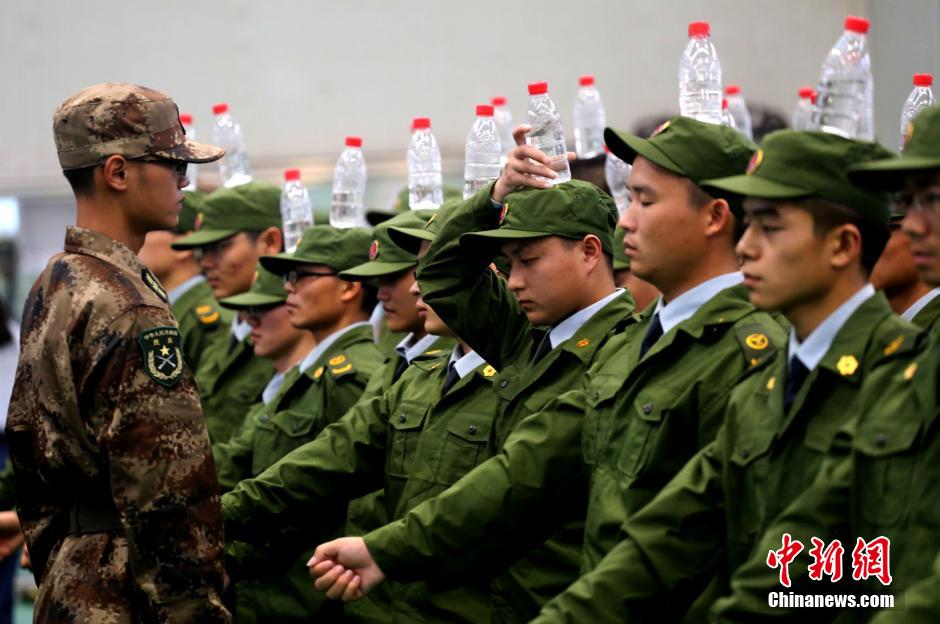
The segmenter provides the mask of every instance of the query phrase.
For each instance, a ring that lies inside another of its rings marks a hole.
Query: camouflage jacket
[[[183,362],[178,331],[161,286],[126,246],[101,234],[74,227],[67,230],[64,253],[53,257],[33,286],[24,308],[20,356],[6,430],[18,494],[18,508],[40,590],[36,607],[36,621],[81,621],[228,622],[230,616],[221,604],[223,535],[216,473],[193,379]]]

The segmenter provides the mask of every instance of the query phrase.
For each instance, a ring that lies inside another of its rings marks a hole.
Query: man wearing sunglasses
[[[176,227],[188,162],[211,162],[223,156],[223,149],[187,140],[174,102],[162,92],[132,84],[108,83],[91,86],[66,99],[54,113],[53,126],[59,161],[76,197],[76,226],[67,228],[63,253],[54,256],[36,281],[26,301],[20,359],[6,430],[15,476],[18,508],[39,589],[35,610],[36,621],[117,621],[230,622],[230,616],[221,603],[223,538],[217,479],[192,374],[183,362],[181,338],[163,287],[136,256],[148,231]]]
[[[261,257],[262,266],[282,278],[287,295],[285,306],[292,325],[310,334],[316,346],[307,352],[299,364],[287,372],[279,390],[261,408],[252,410],[241,431],[226,442],[213,448],[222,489],[230,489],[242,480],[256,476],[292,450],[314,439],[326,426],[338,420],[359,400],[371,376],[385,361],[373,341],[372,328],[367,319],[376,302],[375,289],[366,283],[343,280],[338,274],[366,262],[372,237],[370,231],[362,228],[340,229],[325,225],[307,228],[294,252]],[[283,558],[258,545],[283,538],[280,534],[257,534],[250,549],[244,545],[231,548],[229,574],[236,583],[237,602],[236,614],[239,621],[276,622],[305,622],[315,615],[322,622],[332,621],[341,611],[336,603],[323,605],[325,598],[312,587],[305,564],[311,552],[284,551]],[[340,504],[326,513],[320,525],[328,536],[339,531],[346,516],[346,508]]]
[[[202,212],[197,214],[194,233],[172,244],[175,250],[192,250],[215,297],[220,299],[246,292],[250,288],[260,256],[279,252],[282,248],[280,205],[280,190],[273,184],[255,181],[235,187],[219,189],[206,199]],[[229,338],[218,342],[206,352],[195,374],[212,443],[225,442],[239,431],[249,407],[260,400],[261,393],[273,374],[270,361],[255,356],[250,337],[251,328],[244,319],[236,318],[231,325]]]

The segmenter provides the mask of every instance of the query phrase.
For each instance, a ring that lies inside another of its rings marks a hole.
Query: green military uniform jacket
[[[246,337],[231,348],[232,334],[226,331],[226,338],[212,344],[203,355],[200,366],[195,375],[207,428],[213,444],[224,442],[239,432],[250,407],[260,401],[262,392],[274,373],[273,365],[269,359],[255,357],[250,337]]]
[[[350,499],[383,487],[386,516],[398,518],[412,507],[449,487],[493,453],[489,435],[494,419],[495,396],[490,387],[497,371],[483,364],[459,380],[442,396],[449,355],[419,356],[388,391],[359,402],[336,423],[326,428],[317,439],[289,454],[259,476],[243,482],[225,496],[223,504],[229,538],[245,539],[291,527],[302,528],[308,533],[322,534],[328,527],[322,525],[332,512]],[[484,577],[465,584],[442,578],[420,583],[389,583],[386,609],[378,621],[399,622],[490,622],[488,579]]]
[[[923,333],[892,313],[883,295],[877,293],[860,305],[839,330],[826,354],[802,385],[789,410],[784,412],[784,393],[787,381],[787,355],[784,350],[758,364],[731,393],[725,418],[715,440],[694,456],[650,503],[627,520],[623,528],[626,538],[608,553],[597,566],[546,607],[536,622],[622,622],[646,618],[679,619],[716,573],[728,576],[751,557],[757,541],[773,520],[819,472],[844,457],[848,449],[847,429],[861,409],[859,388],[873,370],[917,349]]]
[[[867,407],[848,431],[853,435],[851,455],[831,470],[826,471],[775,520],[755,550],[755,557],[739,568],[732,580],[732,594],[716,603],[714,610],[721,622],[750,622],[762,617],[798,616],[802,611],[768,610],[766,593],[781,590],[776,574],[767,574],[759,553],[781,548],[781,536],[786,532],[809,547],[813,536],[828,544],[838,538],[849,556],[860,536],[867,541],[883,535],[891,539],[890,562],[892,581],[888,588],[873,582],[859,584],[853,580],[847,559],[843,580],[837,583],[810,581],[806,561],[790,567],[794,591],[806,593],[870,594],[893,593],[899,601],[904,590],[930,574],[935,555],[940,549],[940,516],[936,503],[940,478],[937,381],[940,370],[940,354],[935,345],[920,353],[916,346],[873,371],[863,390],[860,404]],[[872,612],[853,608],[838,615],[837,622],[867,621]],[[819,611],[819,616],[830,621],[839,611]]]
[[[233,317],[233,313],[220,307],[214,298],[211,289],[204,279],[200,279],[171,304],[171,309],[178,323],[183,342],[184,358],[192,371],[197,371],[203,355],[211,344],[218,342],[225,343],[230,335],[228,331]]]
[[[214,445],[213,452],[222,489],[230,489],[242,480],[257,476],[293,450],[315,439],[325,427],[336,421],[358,401],[370,378],[382,361],[372,339],[371,327],[365,325],[349,329],[339,337],[303,372],[296,366],[286,373],[282,386],[275,398],[252,412],[252,418],[241,431],[227,442]],[[313,552],[305,552],[298,558],[296,545],[292,552],[268,562],[273,568],[291,560],[290,571],[279,578],[250,579],[245,577],[265,577],[269,568],[256,560],[244,561],[229,573],[239,581],[236,588],[237,599],[236,614],[239,622],[307,621],[316,613],[325,620],[340,607],[334,602],[326,606],[326,612],[319,611],[326,601],[325,595],[313,589],[305,563]],[[324,517],[322,538],[339,534],[345,515],[345,507],[334,507]],[[255,533],[250,540],[255,542],[267,533]],[[235,547],[236,560],[241,549]]]
[[[515,427],[561,393],[578,386],[600,347],[611,337],[636,321],[632,297],[625,291],[599,310],[570,338],[558,345],[533,366],[533,355],[548,329],[533,326],[504,281],[486,269],[490,258],[475,255],[460,247],[458,239],[464,232],[485,230],[496,226],[499,212],[491,206],[487,193],[481,192],[454,209],[419,265],[418,277],[425,302],[434,308],[448,326],[488,362],[500,371],[494,382],[497,396],[496,417],[490,435],[493,449],[501,449],[511,441]],[[563,528],[527,543],[526,548],[512,551],[515,558],[505,558],[513,566],[493,584],[494,622],[525,621],[536,614],[541,605],[573,581],[577,575],[583,535],[583,515],[574,514]],[[410,579],[425,578],[423,571],[409,564],[408,557],[397,557],[390,548],[380,563],[392,578]],[[374,533],[366,537],[371,548],[381,549],[379,537]],[[578,450],[579,429],[570,446]]]
[[[937,335],[940,330],[940,296],[935,297],[912,318],[912,323],[927,330],[932,334]]]

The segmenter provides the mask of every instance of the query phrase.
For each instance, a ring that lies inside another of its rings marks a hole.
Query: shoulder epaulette
[[[207,328],[213,328],[217,326],[221,318],[221,314],[220,311],[210,304],[197,305],[193,310],[193,312],[201,325]]]
[[[356,372],[356,369],[345,353],[341,353],[329,359],[327,363],[327,369],[333,377],[342,377]]]
[[[734,328],[734,333],[743,351],[749,367],[755,367],[762,363],[776,352],[776,347],[771,341],[764,327],[758,323],[753,323]]]

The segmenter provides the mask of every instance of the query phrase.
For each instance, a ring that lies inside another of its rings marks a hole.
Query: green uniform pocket
[[[912,419],[906,420],[899,414],[896,419],[879,419],[875,422],[861,423],[853,445],[856,455],[856,499],[853,504],[860,508],[861,517],[878,526],[889,528],[901,520],[904,510],[910,507],[909,497],[918,455],[916,442],[923,423]]]
[[[386,473],[391,476],[406,477],[410,474],[427,410],[427,405],[421,402],[409,401],[404,401],[395,412],[390,414],[386,462]]]
[[[651,387],[640,392],[630,413],[630,418],[619,456],[618,465],[619,470],[629,477],[636,477],[643,471],[658,433],[666,416],[675,404],[677,394],[666,387]]]
[[[435,480],[442,485],[449,486],[461,478],[489,456],[487,452],[493,415],[485,413],[461,411],[450,416],[447,425],[447,433],[435,473]]]

